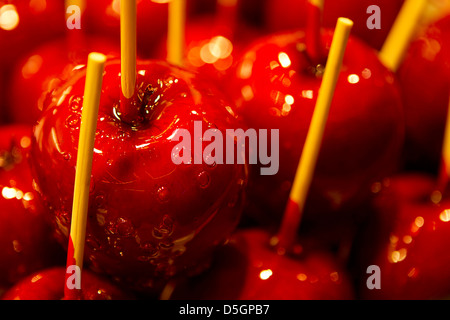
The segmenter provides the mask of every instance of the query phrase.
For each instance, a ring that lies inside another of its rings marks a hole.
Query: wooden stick
[[[122,93],[125,98],[130,99],[133,97],[135,91],[136,77],[136,65],[137,49],[136,45],[137,21],[137,11],[136,0],[125,0],[120,2],[120,12],[121,16],[120,20],[121,40],[121,79]]]
[[[183,66],[184,62],[185,50],[185,38],[186,4],[186,0],[172,0],[169,4],[169,11],[168,32],[167,53],[168,51],[167,59],[169,63],[179,66]]]
[[[75,182],[71,225],[67,261],[67,269],[76,266],[82,271],[85,240],[86,226],[89,199],[89,195],[92,167],[94,143],[103,78],[103,74],[106,58],[103,54],[97,53],[91,53],[88,57],[86,79],[79,139]],[[80,291],[69,287],[66,278],[65,291],[65,295],[66,299],[77,299],[79,295]]]
[[[294,244],[303,213],[304,207],[314,173],[317,160],[322,142],[323,136],[327,121],[330,108],[343,61],[348,39],[354,22],[346,18],[339,18],[337,23],[322,82],[311,123],[290,194],[288,203],[278,235],[278,244],[280,248],[287,250]]]
[[[379,57],[382,63],[393,72],[397,71],[401,64],[418,27],[419,23],[427,4],[427,0],[406,0],[379,54]]]
[[[120,113],[120,117],[122,121],[130,125],[138,125],[140,122],[140,108],[135,102],[136,83],[137,71],[137,0],[124,0],[120,2],[120,26],[121,48],[121,90]]]

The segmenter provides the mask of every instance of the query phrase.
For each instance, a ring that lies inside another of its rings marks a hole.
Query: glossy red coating
[[[139,62],[137,83],[141,118],[136,120],[137,126],[133,127],[121,121],[117,110],[120,94],[120,65],[118,61],[107,62],[104,76],[94,153],[90,200],[86,236],[85,261],[95,269],[141,289],[154,288],[171,276],[184,272],[197,272],[205,267],[211,253],[225,241],[238,224],[241,215],[244,189],[247,182],[246,165],[196,164],[175,165],[172,159],[172,149],[180,143],[171,140],[180,129],[188,129],[194,139],[194,121],[200,121],[204,129],[215,128],[222,132],[239,126],[231,106],[212,85],[198,80],[194,74],[159,61]],[[77,150],[85,72],[82,68],[69,81],[48,93],[47,107],[34,131],[32,154],[33,166],[37,183],[46,204],[50,208],[53,224],[63,244],[67,245],[71,212]],[[208,144],[203,143],[202,152]]]
[[[392,178],[382,192],[377,206],[379,215],[386,221],[378,231],[382,236],[362,243],[361,251],[365,253],[364,267],[371,265],[376,265],[380,267],[381,275],[381,290],[370,290],[361,282],[361,294],[364,299],[403,300],[423,300],[448,298],[450,291],[448,284],[450,280],[449,268],[450,262],[447,245],[450,239],[450,203],[446,198],[442,199],[440,194],[435,192],[435,181],[432,177],[416,174],[408,174]]]
[[[306,205],[304,222],[311,221],[333,224],[344,214],[370,198],[372,184],[390,174],[399,162],[404,136],[404,121],[400,90],[395,76],[380,63],[375,52],[355,38],[350,37],[332,104],[316,169]],[[249,128],[260,129],[280,129],[279,173],[273,176],[260,176],[258,166],[254,166],[249,193],[253,208],[255,219],[263,222],[266,215],[270,217],[264,222],[272,224],[280,219],[285,207],[314,109],[323,72],[323,65],[316,66],[311,64],[305,51],[305,35],[303,31],[279,34],[262,38],[252,44],[239,62],[229,81],[229,91],[237,106],[237,112]],[[327,31],[322,38],[327,53],[332,39],[333,31]]]
[[[156,45],[162,39],[166,36],[168,25],[168,0],[137,0],[137,44],[138,54],[144,57],[153,57]],[[101,36],[112,41],[118,46],[120,45],[120,1],[114,0],[97,0],[95,1],[86,1],[86,10],[84,16],[84,25],[82,28],[86,34]]]

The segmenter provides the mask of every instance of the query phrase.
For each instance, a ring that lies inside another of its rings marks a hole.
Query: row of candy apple
[[[270,60],[269,63],[275,61],[276,63],[278,59],[279,62],[277,67],[276,65],[273,70],[276,72],[284,69],[281,68],[288,69],[291,65],[295,65],[296,64],[295,59],[291,58],[294,56],[287,54],[290,52],[286,53],[285,51],[289,51],[285,48],[289,45],[289,39],[290,38],[286,36],[285,38],[287,38],[288,40],[284,39],[288,45],[282,49],[286,49],[287,50],[281,51],[284,53],[285,53],[289,60],[290,65],[283,65],[283,61],[285,62],[288,60],[283,60],[284,55],[280,56],[279,54],[280,52],[275,52],[275,58]],[[283,106],[281,110],[281,114],[283,111],[289,113],[290,112],[282,109],[289,109],[285,106],[290,104],[287,102],[291,102],[291,99],[287,99],[288,96],[292,97],[293,99],[293,95],[286,95],[284,97],[284,101]],[[359,77],[356,73],[349,73],[351,74],[345,78],[349,79],[350,87],[352,84],[356,84],[360,82],[357,82],[355,77],[350,77],[350,75],[351,75],[355,75]],[[373,69],[372,65],[371,68],[365,68],[364,70],[369,69],[367,70],[371,71],[371,75],[368,77],[369,79],[373,77],[371,76],[375,77],[372,72],[374,72],[376,71],[371,69]],[[245,90],[242,90],[243,88],[247,88],[246,84],[245,86],[242,86],[240,92],[241,93],[244,95],[244,101],[246,101],[245,96]],[[123,229],[127,230],[128,228],[126,221],[125,220],[124,224],[120,224],[122,225],[120,226],[125,225],[124,227],[119,227],[119,229]],[[299,33],[291,37],[297,37],[297,42],[299,37],[301,38],[303,35],[300,33]],[[74,102],[76,99],[74,99],[73,98],[72,103],[73,101],[75,111],[77,109],[76,106],[77,102]],[[265,58],[265,56],[261,54],[259,54],[255,56]],[[253,93],[251,94],[254,94],[253,90],[255,87],[251,88],[253,87],[249,85],[250,89]],[[64,155],[70,158],[70,153],[64,153]],[[279,40],[284,38],[279,36],[276,41],[281,41]],[[279,119],[281,115],[277,115],[275,112],[275,117],[276,115]],[[353,78],[353,83],[350,81],[350,78]],[[315,91],[313,89],[312,92],[317,92],[317,88]],[[309,91],[307,90],[302,90],[302,92]],[[386,78],[385,77],[386,82],[388,83],[390,82],[386,80]],[[291,105],[290,105],[292,109],[293,102]],[[256,64],[253,60],[254,65],[256,65]],[[362,82],[360,77],[359,79],[360,81],[361,82]],[[242,80],[248,80],[246,79],[239,79]],[[315,72],[319,71],[317,70],[313,71]],[[290,80],[287,76],[286,78],[289,80]],[[254,97],[253,98],[249,100],[252,101]],[[362,76],[364,79],[364,74]],[[76,121],[74,123],[76,126]],[[270,56],[268,53],[267,56]],[[260,76],[258,79],[261,78]],[[244,63],[241,65],[242,66]],[[286,80],[285,83],[287,82]],[[338,91],[339,93],[339,88]],[[247,93],[249,92],[248,90]],[[353,95],[356,96],[358,95]],[[303,97],[306,98],[308,97]]]

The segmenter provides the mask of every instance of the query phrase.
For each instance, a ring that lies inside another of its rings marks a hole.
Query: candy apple
[[[403,94],[406,122],[406,136],[405,159],[407,168],[425,170],[435,174],[435,168],[439,167],[445,127],[447,111],[449,107],[450,85],[450,16],[430,26],[413,42],[403,63],[398,72]]]
[[[0,188],[1,192],[0,201],[0,262],[0,287],[7,288],[23,277],[42,268],[48,267],[56,262],[58,258],[63,257],[62,249],[50,235],[51,229],[45,218],[45,209],[39,201],[38,195],[33,186],[33,180],[28,163],[28,156],[31,144],[32,127],[22,126],[8,126],[0,128]]]
[[[373,51],[356,38],[350,37],[347,47],[341,72],[332,104],[316,169],[305,210],[303,226],[311,222],[333,225],[347,212],[351,212],[370,197],[372,185],[394,170],[403,144],[404,126],[400,91],[394,75],[382,65]],[[321,82],[325,61],[321,64],[312,64],[309,55],[305,49],[305,35],[303,31],[292,33],[280,34],[263,38],[255,42],[239,61],[231,79],[228,89],[237,106],[237,112],[244,120],[247,127],[257,129],[280,129],[279,155],[280,171],[272,176],[260,176],[258,165],[254,166],[253,177],[249,186],[249,196],[252,208],[247,211],[259,221],[272,223],[279,220],[284,210],[311,119]],[[333,33],[329,31],[323,33],[324,53],[328,51]]]
[[[120,85],[120,63],[110,60],[105,69],[94,153],[91,189],[86,238],[85,259],[93,268],[111,276],[125,284],[132,284],[138,289],[151,290],[175,274],[197,272],[205,267],[213,250],[223,243],[238,224],[242,209],[243,193],[247,180],[247,169],[245,165],[223,164],[210,162],[201,164],[175,164],[179,158],[178,142],[173,141],[180,131],[194,133],[195,140],[199,138],[194,130],[200,124],[204,129],[213,128],[225,134],[225,129],[232,129],[239,125],[231,107],[214,87],[197,79],[195,74],[157,61],[139,62],[137,69],[137,95],[134,102],[141,116],[132,124],[124,121],[119,109],[121,92]],[[32,162],[38,186],[44,201],[49,206],[55,229],[63,243],[67,243],[71,214],[79,127],[85,77],[85,69],[76,71],[70,80],[49,93],[48,104],[34,132]],[[192,159],[199,157],[208,144],[204,143],[193,150]]]
[[[167,28],[168,12],[168,0],[137,0],[137,44],[138,52],[145,57],[149,57],[153,55],[155,45],[165,36]],[[120,43],[120,1],[116,0],[99,0],[95,1],[86,1],[85,20],[85,26],[83,29],[86,33],[106,37],[116,42],[118,46]]]
[[[382,220],[386,221],[379,230],[379,236],[361,241],[360,252],[360,272],[369,266],[374,265],[380,267],[380,289],[369,290],[364,280],[360,287],[362,298],[367,299],[400,300],[411,299],[418,300],[441,299],[450,296],[450,276],[448,272],[450,261],[446,244],[450,239],[450,203],[448,199],[442,198],[442,194],[436,191],[435,180],[430,177],[421,175],[404,175],[390,179],[388,186],[384,188],[376,207]]]
[[[44,93],[59,85],[70,73],[72,69],[86,63],[87,57],[89,53],[95,51],[118,56],[119,49],[110,42],[98,37],[82,37],[78,39],[81,42],[75,46],[71,41],[75,39],[68,37],[49,42],[39,47],[20,60],[14,69],[10,85],[9,114],[12,121],[19,123],[25,123],[30,125],[34,125],[38,119],[45,103],[46,96]],[[26,88],[26,94],[24,94],[24,88]]]
[[[376,0],[372,1],[366,0],[325,0],[324,4],[323,19],[323,26],[329,28],[334,27],[338,17],[346,17],[354,21],[353,34],[359,37],[375,49],[381,48],[402,6],[404,0]],[[266,23],[270,32],[301,28],[305,27],[307,16],[306,4],[308,0],[268,0],[265,11]],[[380,14],[381,29],[369,29],[367,26],[367,21],[373,14],[373,12],[367,13],[368,8],[374,4],[380,8]]]
[[[10,289],[2,296],[2,300],[60,300],[64,299],[64,285],[66,269],[62,267],[53,267],[35,273],[23,279]],[[82,288],[80,300],[129,300],[133,298],[131,294],[125,292],[117,287],[108,280],[88,270],[84,270],[81,279],[81,286]]]
[[[162,298],[169,298],[175,300],[184,300],[188,299],[197,300],[205,299],[216,300],[349,300],[354,298],[353,288],[346,273],[329,252],[317,250],[308,251],[303,247],[298,245],[296,249],[298,253],[290,255],[277,253],[276,249],[270,245],[270,235],[262,230],[251,229],[237,232],[232,238],[228,244],[219,250],[210,270],[199,276],[176,283],[168,284],[166,297],[163,290]]]

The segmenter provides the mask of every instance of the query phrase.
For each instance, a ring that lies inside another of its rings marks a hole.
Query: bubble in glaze
[[[210,176],[206,171],[202,171],[197,177],[198,182],[200,187],[204,189],[205,189],[208,187],[209,187],[211,181]]]
[[[79,116],[75,114],[70,114],[72,115],[69,115],[65,122],[67,127],[71,129],[77,129],[80,127],[78,127],[80,123],[80,118]]]
[[[198,269],[197,261],[208,260],[217,243],[226,239],[235,228],[242,208],[228,208],[227,202],[236,190],[221,186],[234,186],[239,178],[247,179],[246,165],[216,166],[213,171],[208,165],[175,165],[170,157],[171,151],[176,144],[171,140],[177,130],[191,130],[192,120],[200,118],[222,131],[237,127],[239,123],[229,116],[224,107],[229,104],[224,97],[207,83],[184,70],[167,66],[164,62],[146,62],[139,66],[138,74],[157,91],[150,98],[160,97],[151,113],[144,117],[154,116],[149,122],[129,125],[118,121],[117,105],[120,101],[120,62],[110,60],[105,67],[102,98],[100,102],[93,167],[95,188],[90,197],[86,236],[90,235],[102,245],[101,250],[94,250],[95,245],[86,245],[86,257],[96,257],[96,270],[135,290],[153,294],[174,274]],[[36,172],[37,183],[45,196],[51,212],[52,227],[56,230],[68,230],[71,221],[59,221],[55,224],[57,211],[66,212],[70,218],[73,192],[73,176],[66,173],[74,172],[79,131],[68,127],[77,123],[82,104],[78,110],[73,110],[84,89],[84,73],[80,81],[74,80],[73,88],[59,107],[55,105],[59,100],[57,95],[45,109],[58,112],[45,112],[33,138],[33,167]],[[49,161],[57,150],[73,154],[70,162],[64,161],[62,152],[57,161]],[[170,91],[164,84],[171,78],[181,80]],[[59,238],[61,242],[67,243],[68,232],[64,232]],[[177,101],[180,92],[186,92],[186,101]],[[64,91],[64,85],[54,95]],[[192,115],[191,110],[197,110],[198,115]]]
[[[71,110],[76,111],[80,109],[80,105],[81,105],[82,98],[78,96],[71,96],[69,100],[69,108],[70,106]]]
[[[117,221],[116,225],[116,229],[119,235],[124,237],[131,236],[134,231],[134,228],[131,222],[127,219],[123,218],[119,218]]]
[[[168,188],[164,187],[160,187],[157,192],[157,196],[159,201],[162,203],[166,203],[169,199],[169,192]]]
[[[105,209],[106,207],[106,200],[104,195],[101,194],[96,196],[95,201],[98,209]],[[101,212],[104,213],[106,212]]]
[[[173,220],[167,215],[165,215],[162,220],[162,221],[157,228],[155,227],[153,231],[153,236],[157,239],[162,239],[166,238],[172,234],[173,232]]]
[[[169,235],[173,232],[173,220],[169,215],[165,215],[163,218],[162,222],[160,225],[160,230],[161,230],[165,233]]]
[[[70,153],[64,153],[63,156],[64,160],[68,161],[71,160],[72,157]]]

